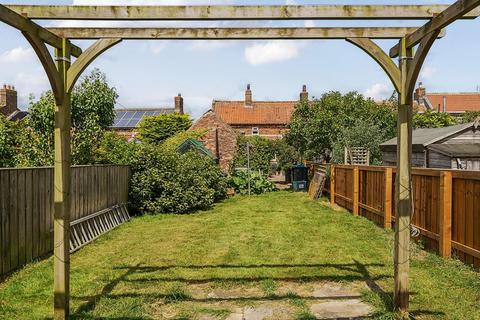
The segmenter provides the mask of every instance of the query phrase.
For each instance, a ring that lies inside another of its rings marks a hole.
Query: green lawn
[[[307,287],[319,282],[332,281],[366,287],[365,282],[372,291],[363,288],[363,298],[376,307],[375,319],[390,319],[392,315],[387,310],[390,304],[393,281],[392,257],[393,233],[380,229],[370,222],[342,211],[332,211],[325,203],[310,201],[304,193],[278,192],[249,198],[238,196],[218,204],[211,210],[189,215],[164,215],[139,217],[121,226],[73,255],[71,263],[71,293],[72,319],[159,319],[163,317],[181,319],[196,319],[201,313],[226,318],[232,305],[249,305],[264,300],[280,301],[296,312],[298,319],[311,319],[308,309],[309,299],[298,292],[299,286]],[[414,247],[412,260],[411,285],[412,289],[411,308],[417,319],[480,319],[480,276],[455,260],[445,260]],[[28,266],[0,285],[0,319],[44,319],[52,316],[52,258]],[[239,299],[217,296],[198,297],[199,293],[214,290],[243,295]]]

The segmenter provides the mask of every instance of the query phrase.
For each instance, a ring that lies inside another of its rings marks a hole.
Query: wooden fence
[[[37,258],[47,255],[53,251],[53,219],[54,215],[53,184],[53,168],[46,167],[43,168],[0,169],[0,276],[8,273]],[[71,199],[71,219],[72,223],[80,219],[107,208],[127,203],[130,172],[129,166],[78,166],[72,168]]]
[[[480,172],[474,171],[423,169],[412,169],[413,207],[412,224],[420,231],[420,235],[427,247],[437,251],[441,256],[449,257],[452,253],[466,263],[480,268]],[[330,182],[330,200],[332,205],[336,204],[349,210],[355,215],[360,215],[385,228],[391,228],[395,221],[395,168],[389,167],[335,165],[331,171]]]

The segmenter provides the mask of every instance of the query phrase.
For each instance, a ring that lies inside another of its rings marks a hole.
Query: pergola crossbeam
[[[84,20],[284,20],[307,19],[319,20],[323,19],[336,20],[375,19],[389,20],[430,19],[447,9],[448,5],[271,5],[225,6],[77,6],[55,5],[7,5],[11,9],[32,19]],[[464,16],[465,19],[474,18],[480,15],[480,11],[476,10]]]
[[[463,17],[474,9],[478,11],[478,6],[480,6],[480,0],[460,0],[449,6],[449,7],[423,26],[419,28],[414,32],[410,34],[406,37],[406,44],[407,48],[411,48],[419,44],[422,39],[437,30],[444,28],[453,22]],[[400,48],[398,44],[390,50],[390,57],[394,58],[398,56]]]
[[[11,10],[5,6],[0,4],[0,21],[5,23],[22,32],[31,34],[37,36],[46,43],[56,48],[62,48],[62,39],[56,35],[33,22],[21,15]],[[73,56],[78,57],[83,52],[80,48],[76,46],[71,46],[72,51],[71,52]]]
[[[48,30],[61,37],[72,39],[92,39],[111,38],[134,39],[158,39],[199,40],[249,40],[272,39],[334,39],[357,38],[392,39],[399,39],[416,30],[416,28],[401,27],[397,28],[378,27],[366,28],[340,28],[334,27],[332,28],[49,28]],[[444,35],[443,32],[440,37]]]

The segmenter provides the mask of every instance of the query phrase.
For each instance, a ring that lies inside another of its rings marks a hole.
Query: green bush
[[[191,126],[192,122],[189,116],[177,113],[172,114],[163,114],[155,116],[144,117],[140,123],[138,129],[141,141],[148,143],[161,143],[170,137],[187,130]]]
[[[227,181],[216,164],[210,159],[193,152],[182,154],[153,145],[143,144],[140,148],[132,164],[133,174],[131,182],[130,200],[134,209],[148,213],[187,213],[195,210],[208,208],[215,202],[226,197]]]
[[[277,190],[276,189],[275,184],[269,181],[267,177],[259,172],[253,171],[250,174],[250,190],[252,194],[260,194]],[[238,171],[233,173],[230,177],[230,186],[235,189],[236,192],[242,194],[248,194],[248,179],[249,175],[247,171]]]
[[[95,157],[95,163],[110,164],[126,165],[130,164],[135,157],[137,152],[140,147],[138,143],[134,141],[129,142],[125,137],[120,136],[114,132],[110,131],[105,132],[99,144],[98,148],[94,151]]]
[[[253,136],[249,137],[245,136],[240,136],[237,140],[237,148],[235,156],[232,162],[232,169],[240,167],[247,167],[247,143],[251,144],[250,145],[250,167],[252,171],[259,171],[264,174],[268,175],[270,170],[270,162],[275,156],[274,150],[271,141],[265,138],[258,136]]]

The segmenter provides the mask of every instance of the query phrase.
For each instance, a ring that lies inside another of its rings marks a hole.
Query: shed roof
[[[446,138],[464,130],[471,127],[475,125],[476,122],[469,123],[439,128],[427,128],[417,129],[413,131],[412,138],[412,145],[420,145],[426,147],[436,142]],[[381,147],[390,146],[397,146],[397,136],[385,142],[380,145]]]

